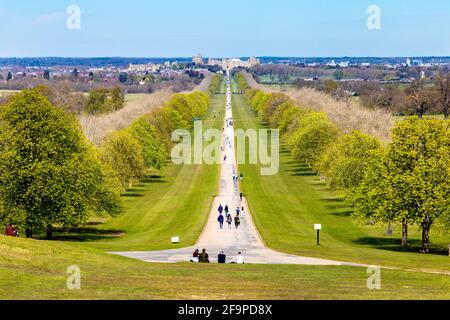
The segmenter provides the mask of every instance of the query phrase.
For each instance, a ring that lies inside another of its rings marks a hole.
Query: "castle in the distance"
[[[259,65],[260,61],[255,57],[251,57],[246,61],[237,58],[229,59],[231,58],[217,59],[209,58],[207,64],[207,65],[212,66],[219,66],[226,70],[230,70],[241,67],[244,68],[250,68]],[[193,62],[197,65],[203,65],[204,61],[203,57],[199,54],[193,57]]]

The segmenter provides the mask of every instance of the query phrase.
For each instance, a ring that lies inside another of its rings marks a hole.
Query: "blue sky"
[[[0,0],[0,57],[22,56],[68,56],[77,57],[100,56],[153,57],[172,56],[190,56],[200,52],[205,56],[347,56],[393,56],[450,55],[450,0],[348,0],[344,1],[328,0],[221,0],[133,0],[123,1],[89,0]],[[381,8],[382,30],[370,30],[365,26],[368,16],[366,12],[368,5],[376,5]],[[67,15],[66,10],[69,5],[78,5],[81,9],[81,30],[67,30],[66,25]]]

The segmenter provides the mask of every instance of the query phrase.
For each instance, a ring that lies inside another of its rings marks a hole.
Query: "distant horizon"
[[[285,56],[279,55],[255,55],[233,56],[201,56],[204,58],[248,58],[252,57],[261,58],[313,58],[321,59],[332,58],[371,58],[375,59],[384,58],[450,58],[450,54],[448,55],[396,55],[388,56],[390,55],[382,56],[356,55],[355,56],[345,55],[314,56],[301,56],[289,55]],[[74,59],[103,59],[108,58],[131,59],[190,59],[194,57],[194,55],[188,56],[122,56],[70,56],[50,55],[48,56],[0,56],[0,59],[47,59],[51,58]]]

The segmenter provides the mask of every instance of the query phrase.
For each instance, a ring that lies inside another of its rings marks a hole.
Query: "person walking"
[[[231,215],[229,213],[227,217],[228,228],[231,229],[232,227],[233,219]]]
[[[225,213],[227,216],[229,212],[229,208],[227,204],[225,207]]]
[[[241,191],[240,196],[240,200],[242,203],[243,199],[243,194]]]
[[[236,214],[239,218],[240,214],[240,207],[237,207],[236,210]]]
[[[220,204],[219,208],[218,209],[219,214],[221,215],[223,213],[224,209],[222,205]]]
[[[222,250],[218,256],[218,263],[221,264],[225,264],[226,262],[226,256]]]
[[[207,254],[206,249],[203,249],[201,254],[199,256],[199,262],[202,263],[210,263],[209,259],[209,255]]]
[[[221,229],[223,229],[224,220],[224,216],[221,214],[220,216],[219,214],[218,220],[220,228]]]
[[[235,228],[238,229],[240,225],[241,224],[240,219],[237,215],[234,219],[235,224]]]

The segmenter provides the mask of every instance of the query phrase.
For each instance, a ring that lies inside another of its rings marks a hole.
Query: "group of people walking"
[[[218,218],[219,225],[220,229],[224,229],[224,224],[226,223],[228,224],[228,228],[231,229],[234,221],[235,230],[236,229],[238,229],[241,224],[241,212],[245,211],[244,210],[244,207],[237,207],[236,210],[236,214],[234,218],[232,216],[229,209],[228,205],[227,204],[224,208],[221,203],[218,208],[219,215]]]
[[[191,262],[196,263],[211,263],[209,255],[206,251],[206,249],[203,249],[201,253],[198,249],[196,249],[193,254],[192,259],[191,257]],[[245,259],[241,252],[239,252],[237,256],[235,258],[231,263],[240,264],[245,264]],[[227,257],[223,251],[221,251],[218,255],[217,260],[219,264],[225,264],[227,261]]]

